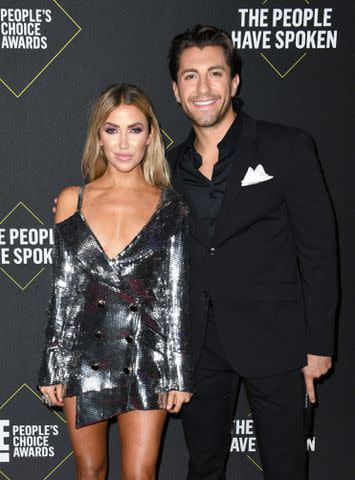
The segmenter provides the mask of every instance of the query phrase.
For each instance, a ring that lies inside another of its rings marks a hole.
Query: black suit
[[[213,237],[209,238],[191,203],[190,248],[191,296],[190,305],[192,340],[195,365],[205,354],[204,350],[208,303],[213,304],[218,352],[236,374],[246,379],[265,378],[297,370],[306,364],[306,354],[332,355],[334,348],[334,327],[337,298],[337,265],[334,216],[311,136],[303,131],[256,120],[241,111],[243,117],[242,130]],[[169,153],[168,158],[172,173],[173,187],[187,197],[178,167],[186,148],[183,143]],[[242,186],[242,181],[250,166],[254,169],[260,164],[272,178],[258,183]],[[224,478],[215,476],[200,478]],[[273,480],[279,477],[272,473]],[[199,394],[197,389],[196,402]]]

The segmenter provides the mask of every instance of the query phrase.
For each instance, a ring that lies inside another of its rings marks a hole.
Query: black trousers
[[[282,374],[263,378],[241,378],[238,374],[224,358],[222,347],[219,342],[213,318],[210,311],[204,349],[196,371],[196,392],[189,404],[185,405],[181,411],[186,443],[190,454],[189,463],[188,480],[224,480],[226,464],[230,446],[232,424],[236,397],[241,381],[243,382],[253,418],[259,451],[265,480],[306,480],[306,449],[303,428],[303,403],[305,394],[303,376],[299,370],[286,372]]]

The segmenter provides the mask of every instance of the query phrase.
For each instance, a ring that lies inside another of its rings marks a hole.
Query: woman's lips
[[[115,157],[119,160],[123,161],[127,161],[131,159],[133,155],[129,154],[125,154],[115,153]]]

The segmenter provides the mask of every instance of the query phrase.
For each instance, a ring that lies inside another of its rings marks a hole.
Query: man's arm
[[[312,136],[304,132],[297,132],[293,139],[290,158],[288,177],[286,188],[286,200],[301,273],[307,326],[307,342],[308,364],[303,370],[307,389],[311,402],[315,401],[313,381],[328,371],[331,366],[331,357],[334,353],[335,327],[335,321],[338,296],[338,281],[336,231],[334,213],[317,156]]]

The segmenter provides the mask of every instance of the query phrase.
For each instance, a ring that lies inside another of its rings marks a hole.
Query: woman
[[[187,208],[179,196],[170,187],[163,145],[158,124],[149,101],[142,91],[131,85],[123,84],[109,87],[100,96],[92,110],[82,164],[86,187],[68,187],[59,194],[55,218],[55,244],[53,266],[53,284],[46,338],[38,382],[44,400],[48,405],[63,406],[76,462],[77,478],[81,480],[104,480],[107,470],[107,438],[108,418],[117,416],[121,445],[121,467],[123,479],[153,479],[163,426],[168,412],[178,412],[182,404],[190,400],[194,387],[186,319],[186,250]]]

